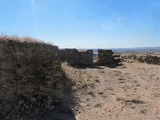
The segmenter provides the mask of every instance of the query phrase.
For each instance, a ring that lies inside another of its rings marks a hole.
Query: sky
[[[121,48],[144,47],[155,47],[160,46],[160,0],[0,0],[0,33],[8,35],[29,36],[35,38],[40,39],[47,42],[52,43],[62,48]]]

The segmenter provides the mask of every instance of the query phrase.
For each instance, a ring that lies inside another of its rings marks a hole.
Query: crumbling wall
[[[112,50],[108,50],[98,49],[98,64],[101,65],[108,65],[116,62],[113,56],[113,54]]]
[[[85,51],[81,51],[79,52],[80,60],[79,58],[80,62],[79,60],[79,65],[84,66],[89,66],[93,64],[93,50],[89,50]]]
[[[59,49],[59,54],[61,61],[66,61],[72,66],[85,66],[92,65],[93,61],[93,50],[81,51],[80,52],[76,49],[61,49],[60,51]]]
[[[120,59],[115,59],[113,55],[113,51],[111,50],[98,49],[98,62],[94,63],[93,62],[93,50],[79,51],[76,49],[61,49],[60,51],[59,49],[59,54],[61,61],[66,61],[72,66],[83,66],[85,67],[90,66],[94,64],[99,65],[109,65],[114,63],[114,64],[118,65],[118,62],[120,62]]]
[[[62,62],[63,61],[67,61],[69,65],[74,66],[78,65],[79,63],[79,53],[77,49],[60,49],[59,52],[59,56]]]
[[[29,112],[33,112],[33,110],[52,110],[55,108],[52,104],[53,102],[53,98],[59,100],[63,98],[64,84],[63,77],[63,73],[61,69],[61,64],[58,55],[58,47],[46,44],[38,43],[32,43],[24,42],[24,43],[7,40],[0,39],[0,119],[13,111],[13,114],[16,114],[16,112],[21,112],[17,114]]]

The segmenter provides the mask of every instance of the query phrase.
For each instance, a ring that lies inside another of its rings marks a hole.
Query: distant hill
[[[160,47],[139,47],[135,48],[113,48],[112,50],[115,52],[121,52],[119,53],[124,52],[122,53],[126,52],[130,52],[141,53],[151,53],[160,52]]]
[[[149,54],[153,53],[160,52],[160,47],[137,47],[133,48],[109,48],[112,50],[117,53],[123,53],[128,52],[141,53],[149,53]],[[97,52],[97,49],[95,48],[92,50],[95,52]],[[106,49],[108,49],[107,47]]]

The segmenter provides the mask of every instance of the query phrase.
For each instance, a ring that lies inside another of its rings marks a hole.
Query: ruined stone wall
[[[113,54],[112,50],[108,50],[98,49],[98,64],[101,65],[106,65],[111,64],[116,62],[113,56]]]
[[[59,51],[59,56],[62,62],[63,61],[67,61],[69,65],[70,64],[71,66],[75,66],[79,64],[79,53],[77,49],[62,49],[60,50]]]
[[[66,61],[72,66],[85,66],[92,65],[93,61],[93,50],[81,51],[80,52],[76,49],[61,49],[60,51],[59,49],[59,54],[61,61]]]
[[[64,84],[63,77],[63,73],[61,69],[61,64],[58,55],[58,48],[59,47],[46,44],[36,43],[28,43],[26,42],[22,43],[9,40],[5,40],[1,39],[0,42],[0,118],[8,113],[10,113],[11,110],[17,112],[21,111],[20,109],[25,110],[29,107],[31,111],[32,109],[28,106],[27,107],[21,106],[24,105],[24,99],[27,101],[35,102],[37,98],[35,97],[40,96],[39,99],[42,99],[44,95],[47,102],[48,98],[47,96],[51,96],[57,99],[61,99],[63,96]],[[51,102],[46,104],[49,106],[41,106],[42,105],[39,100],[39,103],[36,104],[38,104],[45,109],[52,109]],[[23,97],[22,102],[23,100],[23,103],[20,103],[20,107],[19,108],[15,107],[19,105],[17,99],[21,99],[21,97]],[[14,104],[15,106],[13,110],[13,104],[10,104],[11,100]],[[44,105],[44,101],[40,101],[43,103]]]
[[[65,114],[60,111],[62,108],[66,111],[63,107],[65,100],[65,94],[70,95],[67,91],[70,88],[67,88],[68,82],[66,77],[62,70],[61,65],[58,54],[58,47],[47,44],[36,42],[37,43],[29,42],[21,42],[9,40],[4,40],[0,38],[0,120],[37,120],[41,119],[45,120],[52,119],[57,119],[61,118]],[[67,112],[66,114],[72,114]]]
[[[80,51],[79,53],[80,59],[78,60],[80,60],[79,64],[82,66],[89,66],[93,64],[93,50],[88,50],[86,51]]]
[[[59,54],[61,61],[66,61],[72,66],[83,66],[85,67],[93,65],[93,50],[79,51],[76,49],[61,49],[60,51],[59,49]],[[94,64],[103,65],[109,65],[114,63],[114,65],[115,63],[117,66],[120,61],[120,59],[115,59],[115,56],[114,58],[112,50],[110,50],[98,49],[98,62]]]

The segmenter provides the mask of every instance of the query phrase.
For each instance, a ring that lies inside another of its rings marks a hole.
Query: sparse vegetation
[[[119,76],[123,73],[120,71],[113,71],[115,72],[115,76]]]
[[[100,80],[96,79],[94,81],[98,83],[100,83]]]
[[[160,97],[160,93],[154,93],[155,98],[156,97]]]
[[[20,42],[21,43],[26,42],[35,43],[48,44],[52,44],[53,46],[53,43],[45,43],[44,41],[37,39],[27,36],[20,37],[15,35],[10,36],[6,35],[0,35],[0,40],[4,40],[8,41],[6,40],[11,41]]]
[[[94,95],[94,94],[93,90],[89,90],[88,94],[90,95]]]
[[[139,104],[143,104],[145,102],[143,101],[138,98],[129,99],[121,98],[116,98],[117,101],[121,101],[125,103],[125,105],[128,105],[130,103]]]
[[[99,79],[99,76],[95,76],[96,79]]]
[[[146,109],[142,109],[140,112],[144,114],[148,111]]]
[[[125,103],[132,103],[139,104],[143,104],[145,102],[137,98],[134,99],[129,100],[125,100]]]
[[[100,72],[101,73],[105,73],[102,69]]]
[[[136,83],[139,81],[135,80],[132,82]]]
[[[119,80],[123,80],[121,81],[125,80],[121,75],[118,79]]]
[[[93,107],[102,107],[102,105],[98,103]]]
[[[99,95],[105,94],[102,92],[98,92]]]
[[[124,101],[126,99],[122,98],[118,98],[120,97],[116,98],[116,101]]]
[[[63,71],[66,73],[67,77],[71,79],[73,83],[74,85],[75,83],[76,88],[79,89],[90,88],[92,87],[94,83],[94,79],[92,80],[91,76],[87,76],[82,70],[74,68],[68,65],[67,62],[65,62],[61,64]]]
[[[113,91],[113,88],[110,87],[106,89],[109,89],[107,90]]]

